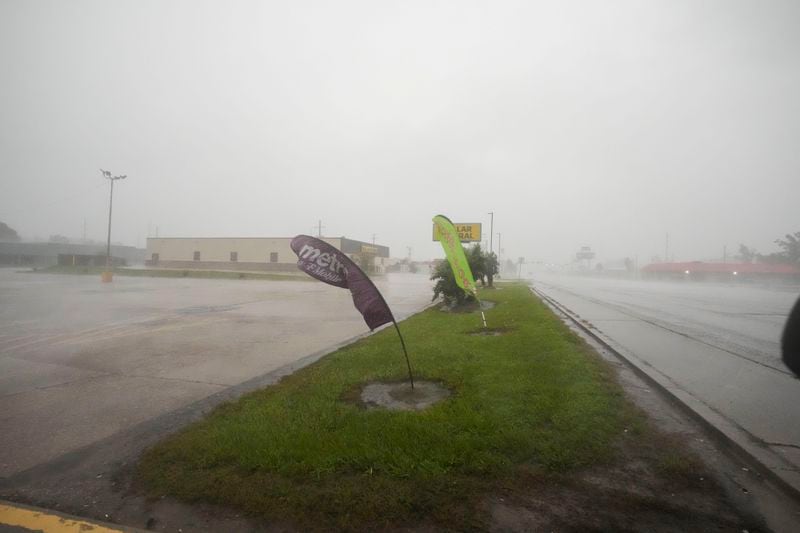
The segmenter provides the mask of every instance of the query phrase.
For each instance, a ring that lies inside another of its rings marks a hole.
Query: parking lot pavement
[[[5,478],[87,445],[335,345],[369,330],[353,306],[350,292],[313,281],[220,280],[116,277],[112,284],[103,284],[94,276],[32,274],[0,269],[0,450],[0,478]],[[431,300],[430,282],[425,275],[391,274],[376,281],[399,320],[419,310]]]

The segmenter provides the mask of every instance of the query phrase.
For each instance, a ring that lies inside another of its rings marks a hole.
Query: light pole
[[[493,250],[493,218],[494,212],[489,212],[490,217],[490,254]]]
[[[114,181],[124,179],[128,176],[124,175],[112,176],[111,172],[106,170],[100,169],[103,176],[110,181],[109,219],[108,220],[107,248],[106,261],[106,270],[102,276],[102,282],[108,282],[112,281],[110,246],[111,228]]]

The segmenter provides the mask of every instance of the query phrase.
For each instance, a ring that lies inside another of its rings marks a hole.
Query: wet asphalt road
[[[0,478],[6,478],[103,439],[325,349],[369,330],[352,304],[350,292],[313,281],[214,280],[116,277],[112,284],[102,284],[97,277],[19,273],[9,268],[0,270]],[[392,274],[376,282],[399,320],[423,308],[431,299],[430,282],[424,275]]]
[[[592,327],[642,364],[663,375],[670,383],[734,425],[742,429],[759,445],[766,445],[787,461],[786,468],[800,471],[800,383],[783,364],[780,358],[780,338],[787,316],[800,292],[800,287],[667,282],[607,279],[571,276],[537,275],[533,282],[534,287],[578,315],[585,325]]]

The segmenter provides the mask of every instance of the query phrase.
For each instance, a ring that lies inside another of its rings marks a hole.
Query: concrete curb
[[[641,378],[704,428],[715,439],[716,443],[746,463],[752,464],[759,475],[771,482],[788,497],[800,504],[800,474],[796,467],[770,449],[762,442],[754,436],[679,387],[671,380],[646,363],[637,359],[633,354],[625,355],[626,350],[601,333],[585,326],[573,312],[550,297],[531,286],[529,290],[546,304],[571,321],[577,328],[600,344]]]

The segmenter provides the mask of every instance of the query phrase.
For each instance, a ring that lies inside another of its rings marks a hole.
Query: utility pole
[[[411,261],[412,253],[412,247],[408,246],[407,245],[408,257],[409,262]]]
[[[326,226],[323,226],[320,219],[316,227],[318,235],[319,238],[323,237],[322,236],[321,230]]]
[[[490,217],[490,246],[489,244],[490,250],[490,254],[493,250],[493,239],[492,241],[493,233],[493,218],[494,212],[489,212]]]
[[[101,169],[100,170],[103,176],[110,181],[109,219],[108,220],[107,248],[106,261],[106,270],[103,274],[102,281],[107,282],[112,281],[111,266],[110,244],[113,198],[114,181],[124,179],[128,176],[122,175],[112,176],[111,172]]]
[[[498,233],[498,259],[502,254],[501,235],[501,234],[502,233]]]
[[[374,232],[372,235],[372,243],[374,246],[376,239],[376,235]]]

